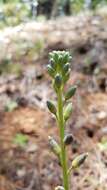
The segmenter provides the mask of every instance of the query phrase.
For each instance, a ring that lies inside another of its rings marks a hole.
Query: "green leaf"
[[[28,140],[28,137],[26,135],[19,133],[17,134],[16,135],[13,140],[14,144],[16,144],[22,147],[23,147],[27,144]]]
[[[100,140],[102,141],[98,143],[98,146],[101,151],[103,151],[107,150],[107,138],[104,137]]]
[[[18,104],[16,102],[12,101],[8,103],[7,104],[5,107],[5,111],[7,112],[11,112],[17,108],[18,106]]]

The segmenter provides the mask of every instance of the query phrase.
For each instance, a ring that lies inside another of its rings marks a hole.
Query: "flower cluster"
[[[69,52],[65,51],[54,51],[49,54],[50,60],[49,64],[47,65],[47,69],[49,74],[52,79],[52,83],[57,96],[57,105],[55,105],[52,101],[48,100],[47,102],[47,106],[49,110],[56,118],[58,124],[60,136],[60,144],[56,142],[56,141],[53,137],[49,136],[49,142],[52,150],[58,158],[61,164],[63,172],[63,186],[58,186],[54,189],[57,190],[69,190],[69,182],[68,178],[71,172],[71,170],[76,168],[80,166],[84,162],[88,155],[89,154],[85,153],[81,154],[74,159],[71,164],[71,167],[68,167],[68,165],[66,157],[66,146],[70,145],[74,140],[74,138],[72,134],[66,134],[65,131],[65,125],[69,118],[73,110],[72,103],[73,102],[69,101],[74,95],[76,91],[77,87],[76,85],[72,85],[65,93],[64,87],[70,76],[70,63],[71,57]]]
[[[62,51],[54,51],[49,54],[50,58],[50,63],[47,67],[49,75],[54,79],[54,86],[56,91],[58,87],[59,88],[63,87],[63,86],[67,81],[69,79],[70,71],[70,66],[69,62],[71,58],[70,54],[68,53],[70,52]]]

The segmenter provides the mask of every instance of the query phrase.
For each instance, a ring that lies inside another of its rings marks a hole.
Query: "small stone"
[[[20,176],[20,178],[24,176],[25,176],[26,172],[24,168],[22,169],[17,170],[17,174],[19,178]]]
[[[35,153],[33,152],[37,151],[38,147],[37,145],[33,143],[29,143],[26,150],[28,153]]]
[[[58,186],[54,189],[57,190],[64,190],[64,187],[62,186]]]
[[[104,111],[102,111],[98,113],[97,116],[98,119],[101,120],[105,119],[107,117],[107,113]]]

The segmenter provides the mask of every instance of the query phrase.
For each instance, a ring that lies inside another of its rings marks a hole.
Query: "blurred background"
[[[84,165],[79,169],[72,172],[70,181],[72,190],[107,190],[107,0],[17,0],[0,0],[0,190],[52,190],[56,186],[61,184],[62,177],[59,163],[55,155],[51,152],[48,141],[48,136],[51,135],[59,142],[58,131],[54,117],[49,113],[46,107],[46,101],[49,99],[55,101],[56,97],[53,91],[50,78],[47,73],[46,66],[49,61],[49,52],[56,50],[66,50],[70,52],[72,56],[71,65],[71,70],[70,79],[66,87],[76,84],[78,87],[75,97],[71,100],[74,108],[73,113],[67,124],[66,133],[72,133],[74,136],[74,142],[68,148],[69,165],[75,156],[84,152],[89,152],[89,156]]]
[[[45,20],[59,17],[68,15],[72,15],[77,14],[80,12],[86,11],[87,10],[91,10],[95,11],[98,8],[107,5],[107,1],[105,0],[53,0],[55,1],[47,0],[4,0],[0,0],[0,28],[4,28],[6,26],[14,26],[20,24],[21,22],[25,22],[29,21],[33,19],[37,21],[40,20]]]

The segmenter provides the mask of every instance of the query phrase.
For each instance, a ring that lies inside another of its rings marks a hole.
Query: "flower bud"
[[[75,158],[72,162],[72,168],[76,168],[82,165],[86,159],[88,155],[88,153],[84,153],[80,155]]]
[[[63,57],[63,55],[61,53],[58,58],[58,63],[60,66],[61,67],[62,67]]]
[[[53,60],[53,58],[50,59],[50,64],[52,68],[56,71],[57,67],[57,63]]]
[[[63,186],[58,186],[54,189],[57,190],[65,190]]]
[[[70,61],[71,57],[69,52],[63,51],[63,63],[65,64]]]
[[[52,65],[47,65],[47,69],[50,76],[53,77],[54,77],[55,73],[55,70],[50,66]]]
[[[65,134],[64,141],[65,146],[66,145],[70,145],[74,140],[74,138],[72,134],[67,134],[66,136]]]
[[[67,100],[71,98],[75,93],[77,88],[77,86],[72,86],[67,92],[65,95],[65,100]]]
[[[54,51],[50,53],[49,54],[51,60],[52,58],[54,62],[57,63],[58,61],[58,56],[59,52],[58,54],[59,51]]]
[[[65,83],[69,80],[70,74],[70,68],[67,73],[63,76],[63,82]]]
[[[54,81],[55,88],[59,89],[61,87],[62,83],[62,78],[60,74],[57,74],[55,77],[55,83]]]
[[[63,68],[63,73],[67,73],[69,69],[70,65],[69,63],[66,63]]]
[[[67,121],[69,119],[70,115],[71,114],[73,110],[72,103],[69,103],[66,107],[64,111],[64,120]]]
[[[55,116],[57,111],[55,106],[51,101],[47,101],[47,106],[50,112],[54,114]]]
[[[49,143],[53,152],[58,156],[60,157],[61,149],[59,145],[54,139],[54,138],[50,136],[48,137],[49,139]]]

